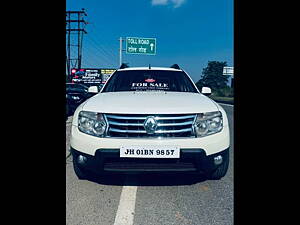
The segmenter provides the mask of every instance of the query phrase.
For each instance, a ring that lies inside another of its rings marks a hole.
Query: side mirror
[[[88,93],[94,93],[94,94],[99,92],[98,89],[98,87],[96,86],[90,86],[88,89]]]
[[[201,93],[207,96],[210,95],[211,95],[211,89],[208,87],[202,87]]]

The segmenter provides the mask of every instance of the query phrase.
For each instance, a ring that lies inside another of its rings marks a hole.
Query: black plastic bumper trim
[[[119,155],[119,149],[98,149],[95,154],[95,157],[81,152],[71,148],[71,152],[74,160],[79,154],[87,157],[87,162],[84,168],[98,174],[107,173],[119,173],[142,172],[189,172],[206,173],[216,169],[213,158],[217,155],[223,155],[227,151],[229,151],[229,148],[212,155],[207,156],[203,149],[181,149],[180,155],[180,159],[154,159],[120,158]]]

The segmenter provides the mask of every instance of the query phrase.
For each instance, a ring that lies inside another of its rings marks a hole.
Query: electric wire
[[[107,59],[105,58],[103,58],[102,54],[101,56],[97,53],[91,51],[92,48],[87,48],[83,46],[83,52],[84,52],[86,57],[85,57],[83,61],[85,65],[89,65],[94,64],[99,65],[102,60],[102,62],[103,64],[107,64],[111,66],[111,65]],[[88,58],[88,62],[85,61],[87,61],[86,58]],[[110,67],[108,66],[102,66],[105,67]],[[90,67],[92,66],[87,66]],[[99,67],[98,65],[97,67]],[[104,60],[104,63],[103,62]]]
[[[90,33],[94,34],[94,35],[97,39],[98,40],[99,40],[107,46],[106,48],[103,48],[104,51],[107,51],[104,49],[108,49],[111,51],[108,51],[108,54],[112,55],[114,58],[118,58],[118,55],[115,53],[116,51],[110,48],[108,48],[108,46],[111,46],[111,44],[109,44],[105,41],[104,40],[100,35],[97,34],[99,33],[94,32],[98,29],[94,23],[91,23],[91,25],[96,29],[91,30]],[[114,45],[116,46],[116,50],[118,50],[118,45]],[[115,42],[114,42],[115,44],[117,43]]]
[[[111,64],[111,61],[113,60],[111,60],[102,54],[97,47],[97,45],[96,45],[88,39],[85,39],[89,42],[90,46],[88,49],[88,47],[84,49],[94,50],[93,51],[94,54],[91,55],[94,55],[102,59],[102,61],[105,61],[105,63],[110,64]]]
[[[97,51],[98,49],[99,54],[102,55],[103,55],[103,57],[107,59],[109,62],[113,62],[114,60],[112,57],[106,54],[100,49],[98,44],[89,37],[89,39],[87,39],[91,44],[91,46],[92,44]]]
[[[106,51],[104,51],[102,47],[100,46],[102,45],[97,44],[97,42],[91,37],[89,37],[91,41],[95,44],[96,48],[100,51],[107,57],[110,59],[118,59],[111,54],[106,53]]]
[[[112,57],[113,58],[118,58],[118,56],[113,52],[115,51],[109,51],[105,50],[109,48],[108,47],[104,48],[103,46],[102,48],[103,44],[101,45],[97,43],[97,41],[92,37],[94,36],[90,36],[91,40],[95,42],[104,53]],[[100,40],[99,36],[94,33],[95,36],[97,36],[96,39],[102,41],[100,42],[105,44],[103,40]],[[104,45],[107,46],[109,45]]]

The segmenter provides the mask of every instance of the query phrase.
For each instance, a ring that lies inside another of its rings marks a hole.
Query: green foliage
[[[210,87],[212,90],[212,95],[215,96],[229,97],[233,97],[233,88],[232,88],[227,85],[228,81],[228,76],[224,76],[223,73],[223,67],[227,66],[227,62],[211,61],[209,61],[207,67],[204,68],[202,72],[202,78],[196,82],[196,84],[197,88],[201,91],[202,87]]]
[[[227,87],[228,79],[228,77],[223,75],[223,67],[227,66],[227,62],[211,61],[209,61],[207,67],[204,68],[202,72],[202,77],[196,84],[197,86],[202,88],[204,86],[210,87],[212,90],[213,91],[214,91]]]
[[[212,95],[216,96],[225,97],[234,97],[234,95],[233,88],[226,86],[226,87],[219,89],[214,90],[212,94]]]
[[[205,86],[202,81],[201,79],[199,80],[195,83],[198,89],[201,91],[202,87],[204,87]]]

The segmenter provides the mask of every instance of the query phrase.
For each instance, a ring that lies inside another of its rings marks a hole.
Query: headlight
[[[99,137],[103,137],[103,135],[105,132],[107,126],[104,118],[103,114],[99,113],[85,111],[81,111],[79,112],[78,123],[78,127],[81,132],[91,135]]]
[[[216,112],[203,113],[197,114],[196,121],[195,119],[194,127],[195,133],[197,137],[201,137],[213,134],[221,131],[223,127],[223,124],[222,115],[220,111],[214,111]]]
[[[77,96],[71,96],[71,98],[75,100],[79,100],[81,98]]]

